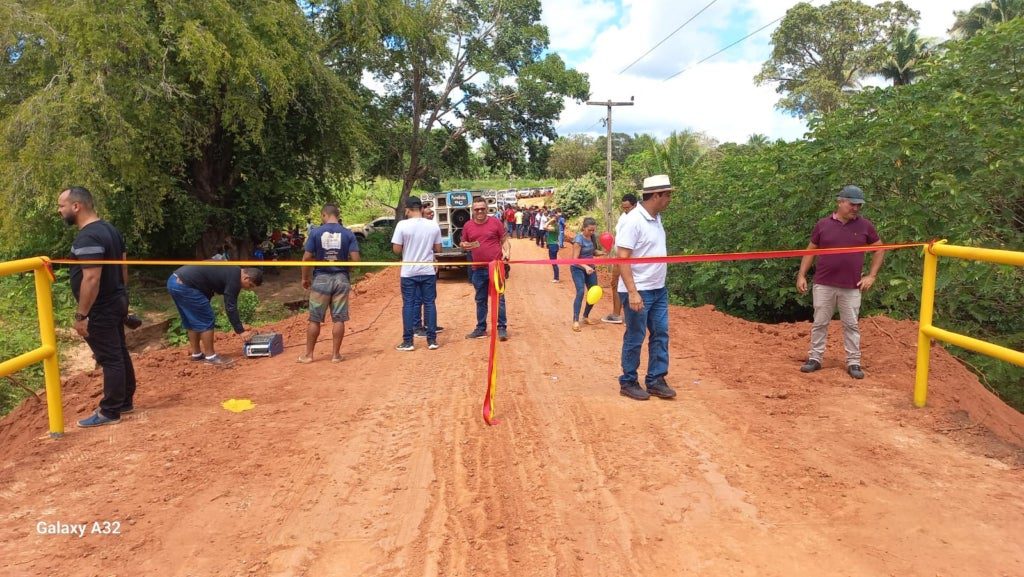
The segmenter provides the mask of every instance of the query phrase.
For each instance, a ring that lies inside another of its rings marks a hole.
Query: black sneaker
[[[412,342],[403,342],[396,346],[396,350],[401,351],[411,351],[416,350]]]
[[[444,329],[444,327],[440,326],[436,326],[435,331],[438,333],[442,332]]]
[[[635,400],[647,400],[650,398],[650,394],[639,385],[639,383],[632,383],[625,386],[620,386],[620,394]]]
[[[850,365],[847,367],[847,371],[850,376],[855,379],[863,379],[865,375],[860,366],[861,365]]]
[[[508,334],[507,329],[503,328],[499,328],[498,331],[498,340],[503,341],[507,341],[509,338]]]
[[[676,395],[676,391],[669,387],[663,378],[660,377],[653,382],[647,385],[646,390],[649,395],[664,399],[673,399]]]
[[[474,339],[485,338],[488,336],[485,329],[476,329],[465,336],[468,339]]]
[[[431,350],[435,350],[439,348],[439,344],[435,341],[428,341],[428,349]]]
[[[800,372],[809,373],[814,372],[821,369],[821,364],[818,360],[812,359],[808,359],[800,368]]]

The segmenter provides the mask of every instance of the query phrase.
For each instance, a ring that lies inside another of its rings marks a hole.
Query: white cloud
[[[796,3],[791,0],[720,0],[626,72],[619,72],[709,2],[682,2],[678,0],[621,0],[619,20],[608,22],[617,13],[611,2],[596,0],[543,0],[544,20],[550,30],[552,50],[574,52],[569,63],[590,76],[592,99],[623,101],[635,96],[635,106],[613,109],[613,128],[618,132],[644,132],[663,136],[673,131],[688,129],[705,132],[720,141],[745,141],[751,134],[760,133],[773,138],[798,139],[806,129],[803,122],[779,112],[773,108],[779,97],[772,86],[755,87],[753,79],[770,53],[770,38],[776,24],[700,66],[695,63],[783,14]],[[920,29],[923,36],[943,38],[954,19],[953,10],[967,10],[978,0],[905,0],[908,5],[921,12]],[[578,132],[604,133],[604,128],[597,121],[605,115],[605,108],[568,103],[557,129],[562,135]],[[669,82],[663,80],[684,68],[689,70]]]
[[[566,0],[548,1],[543,2],[542,22],[552,32],[550,49],[559,52],[584,50],[590,46],[600,26],[616,17],[616,6],[612,0]]]

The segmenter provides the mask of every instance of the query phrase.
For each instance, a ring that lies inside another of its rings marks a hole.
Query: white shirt
[[[441,243],[441,235],[439,226],[436,222],[419,217],[399,221],[396,226],[391,241],[394,244],[402,246],[402,262],[434,262],[434,257],[433,245]],[[404,278],[426,275],[435,275],[436,271],[433,265],[402,265],[400,276]]]
[[[652,217],[640,203],[632,211],[622,217],[618,226],[616,246],[632,250],[631,257],[656,257],[667,256],[666,234],[660,216]],[[667,263],[652,263],[650,264],[630,264],[637,291],[660,289],[666,285]],[[618,292],[628,292],[621,277],[618,284]]]
[[[617,240],[619,235],[621,231],[623,221],[627,213],[623,212],[618,216],[616,223],[615,230],[615,235],[613,241],[613,246],[611,250],[611,254],[614,258],[617,256],[616,251],[618,244]]]

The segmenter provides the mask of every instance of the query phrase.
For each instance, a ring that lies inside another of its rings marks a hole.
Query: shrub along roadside
[[[1024,44],[1024,20],[1017,19],[965,42],[948,44],[948,51],[932,63],[924,80],[904,87],[866,90],[852,98],[850,105],[812,123],[807,141],[720,146],[695,164],[672,175],[679,191],[665,216],[670,253],[730,252],[803,248],[815,222],[834,209],[837,190],[851,182],[864,188],[869,199],[863,214],[876,224],[884,242],[925,241],[939,237],[960,245],[1024,251],[1024,130],[1024,61],[1018,48]],[[771,322],[810,317],[810,296],[797,294],[794,288],[797,259],[673,267],[669,282],[674,302],[693,305],[712,303],[726,312],[754,320]],[[936,325],[1021,350],[1024,336],[1024,269],[940,258],[935,315]],[[919,250],[902,250],[888,254],[877,287],[864,296],[862,315],[881,313],[910,320],[919,314],[922,258]],[[1024,369],[952,348],[952,352],[968,360],[1006,401],[1024,411]]]

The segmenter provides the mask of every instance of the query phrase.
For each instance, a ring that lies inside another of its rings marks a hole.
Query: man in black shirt
[[[77,422],[80,427],[90,427],[118,423],[122,414],[133,412],[136,381],[133,364],[125,343],[124,320],[128,313],[127,284],[127,265],[114,265],[83,264],[70,266],[71,289],[78,304],[74,319],[74,328],[86,341],[103,371],[103,396],[96,411],[90,416]],[[78,260],[125,260],[127,255],[124,241],[118,230],[96,214],[92,195],[86,188],[72,187],[61,192],[58,198],[58,212],[68,226],[76,226],[79,230],[72,245],[72,258]]]
[[[191,359],[221,366],[231,363],[215,353],[214,344],[215,317],[210,301],[214,294],[222,294],[225,311],[234,330],[246,340],[251,335],[244,327],[239,317],[236,300],[242,288],[249,289],[262,285],[263,271],[258,268],[241,268],[237,266],[213,266],[187,265],[179,268],[168,279],[167,288],[180,314],[182,326],[187,330]]]

